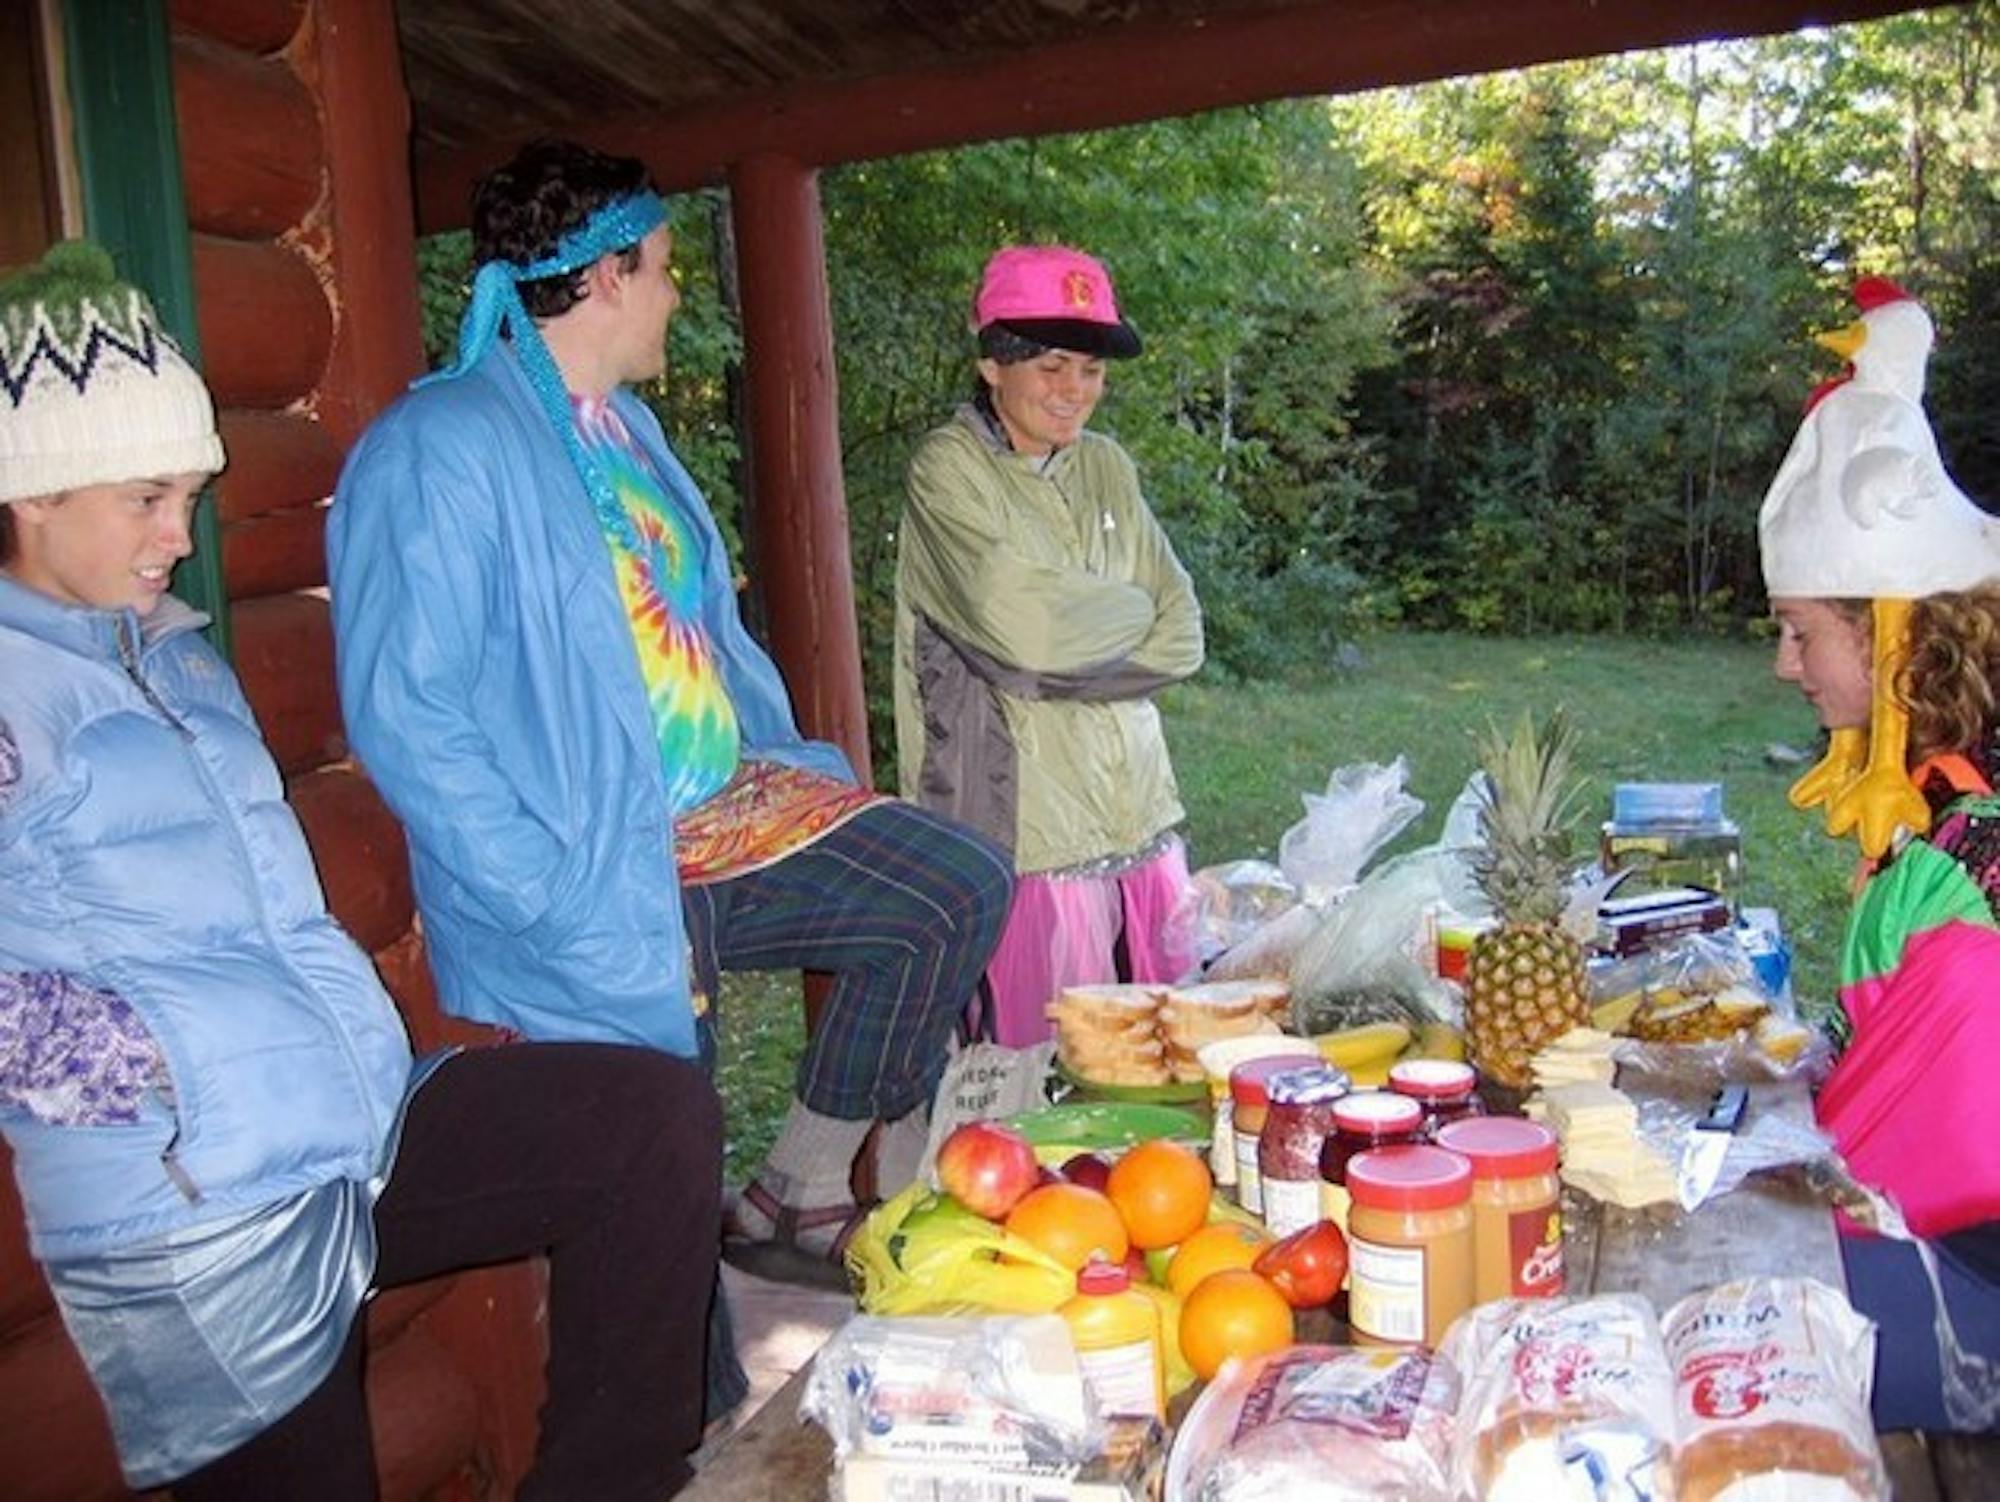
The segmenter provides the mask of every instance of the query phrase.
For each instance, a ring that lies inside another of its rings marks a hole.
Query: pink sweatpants
[[[1117,981],[1114,949],[1122,928],[1132,981],[1170,983],[1184,979],[1196,965],[1191,931],[1181,910],[1190,883],[1185,848],[1177,838],[1152,859],[1115,876],[1070,878],[1020,875],[1007,921],[985,975],[994,999],[994,1041],[1009,1047],[1024,1047],[1048,1038],[1052,1031],[1043,1011],[1064,986]]]

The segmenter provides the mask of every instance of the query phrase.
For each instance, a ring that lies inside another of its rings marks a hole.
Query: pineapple
[[[1475,877],[1500,916],[1500,926],[1481,936],[1470,953],[1465,975],[1467,1043],[1470,1059],[1485,1077],[1517,1090],[1530,1084],[1529,1058],[1549,1041],[1590,1021],[1582,945],[1561,924],[1571,863],[1569,826],[1579,784],[1569,778],[1576,731],[1560,707],[1539,731],[1526,713],[1510,737],[1492,728],[1480,750],[1487,781],[1482,791],[1481,826],[1485,847],[1474,860]]]

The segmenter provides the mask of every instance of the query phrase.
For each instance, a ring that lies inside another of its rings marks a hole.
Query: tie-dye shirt
[[[740,729],[701,614],[704,561],[700,549],[700,532],[659,477],[609,401],[597,398],[574,399],[579,435],[615,491],[640,540],[637,552],[607,532],[620,591],[632,629],[659,744],[671,811],[677,815],[704,802],[728,783],[740,760]]]

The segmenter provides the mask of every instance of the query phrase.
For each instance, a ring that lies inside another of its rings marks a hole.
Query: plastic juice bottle
[[[1078,1272],[1077,1293],[1056,1311],[1069,1325],[1083,1377],[1105,1416],[1145,1416],[1165,1420],[1166,1403],[1159,1306],[1133,1289],[1125,1267],[1095,1260]]]

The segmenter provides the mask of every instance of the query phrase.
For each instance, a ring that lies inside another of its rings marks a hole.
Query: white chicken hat
[[[1833,729],[1825,758],[1791,787],[1789,799],[1800,810],[1823,806],[1829,834],[1855,837],[1866,857],[1879,860],[1903,834],[1920,834],[1930,826],[1930,807],[1907,767],[1908,717],[1893,688],[1906,654],[1912,601],[2000,579],[2000,520],[1983,512],[1947,476],[1921,403],[1934,326],[1923,308],[1892,280],[1869,276],[1853,289],[1861,319],[1819,341],[1850,360],[1850,373],[1815,392],[1796,436],[1763,501],[1759,524],[1764,579],[1770,597],[1872,600],[1872,701],[1869,725]]]
[[[1820,341],[1851,360],[1852,375],[1817,392],[1762,504],[1759,527],[1765,585],[1771,597],[1912,599],[1968,588],[2000,576],[2000,519],[1982,512],[1946,474],[1922,401],[1934,326],[1922,306],[1886,277],[1858,281],[1853,293],[1862,318]]]

